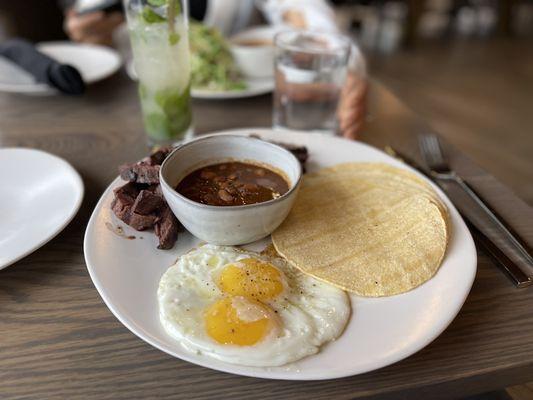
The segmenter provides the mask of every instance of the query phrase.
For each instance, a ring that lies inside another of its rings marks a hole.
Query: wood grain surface
[[[418,41],[415,49],[400,51],[384,56],[370,57],[370,69],[373,75],[385,84],[419,115],[430,122],[435,129],[452,144],[468,154],[471,159],[514,190],[519,196],[533,205],[533,156],[533,116],[531,105],[533,101],[533,52],[531,48],[531,38],[478,37],[453,40],[434,40]],[[510,1],[499,1],[502,6]]]
[[[153,348],[129,332],[111,313],[102,302],[87,273],[82,248],[83,234],[92,209],[104,189],[116,175],[116,165],[139,158],[147,152],[142,130],[135,87],[122,73],[89,88],[86,96],[79,98],[0,95],[0,145],[40,148],[65,158],[75,166],[85,180],[86,194],[81,210],[71,224],[51,242],[0,273],[0,399],[283,399],[420,398],[448,399],[525,382],[533,377],[533,343],[531,331],[533,324],[533,290],[516,290],[483,253],[479,253],[478,273],[472,291],[459,315],[441,336],[420,352],[392,366],[366,374],[340,380],[308,382],[274,381],[235,376],[196,366],[171,357]],[[417,158],[414,135],[427,129],[426,125],[379,84],[372,84],[371,121],[362,139],[379,147],[389,144]],[[227,128],[270,125],[270,95],[228,102],[195,102],[194,108],[197,133]],[[458,169],[472,178],[472,182],[531,240],[530,208],[459,153],[453,152],[453,160]]]

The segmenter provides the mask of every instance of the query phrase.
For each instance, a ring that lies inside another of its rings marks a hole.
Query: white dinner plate
[[[54,237],[66,226],[76,214],[82,202],[84,190],[81,178],[71,165],[61,158],[39,150],[19,148],[2,148],[0,154],[0,270],[32,252],[46,243]]]
[[[37,44],[38,50],[56,60],[62,63],[74,66],[80,73],[85,83],[90,84],[106,78],[116,72],[122,64],[121,58],[117,52],[108,47],[70,42],[66,41],[60,42],[45,42]],[[38,95],[45,95],[57,93],[55,89],[43,83],[36,82],[34,77],[10,61],[0,56],[0,91]]]
[[[191,95],[193,98],[202,99],[221,100],[228,99],[234,99],[251,97],[266,94],[272,92],[275,86],[274,77],[269,77],[267,78],[246,78],[247,88],[243,90],[219,91],[215,91],[199,89],[191,89]],[[128,75],[132,80],[137,81],[138,79],[134,66],[133,61],[129,61],[126,66],[126,71]]]
[[[202,99],[222,100],[227,99],[235,99],[251,97],[266,94],[272,92],[275,85],[273,77],[268,78],[247,78],[246,81],[247,87],[242,90],[220,91],[213,91],[196,89],[192,89],[191,94],[193,98]]]
[[[444,331],[460,310],[470,290],[476,271],[476,252],[472,238],[464,222],[448,198],[434,185],[435,189],[450,210],[451,236],[446,255],[441,267],[434,277],[422,285],[407,293],[383,298],[367,298],[351,295],[352,315],[345,332],[335,341],[324,346],[320,353],[282,367],[260,368],[234,365],[189,352],[165,332],[159,321],[157,297],[156,293],[161,275],[179,256],[198,244],[199,240],[188,233],[181,233],[173,250],[166,251],[156,250],[157,240],[152,232],[136,232],[119,221],[110,210],[113,188],[123,184],[118,177],[106,190],[95,209],[87,227],[84,244],[85,257],[90,275],[103,300],[118,319],[136,335],[160,350],[184,360],[213,369],[248,376],[276,379],[313,380],[337,378],[363,373],[392,364],[409,356],[426,346]],[[244,129],[224,132],[232,134],[258,133],[263,138],[308,146],[310,157],[307,165],[309,172],[342,162],[355,161],[383,162],[408,170],[412,169],[382,152],[365,144],[326,135],[265,129]],[[128,240],[112,232],[108,224],[124,227],[125,234],[136,236],[135,240]],[[260,249],[265,242],[248,246],[255,250]]]

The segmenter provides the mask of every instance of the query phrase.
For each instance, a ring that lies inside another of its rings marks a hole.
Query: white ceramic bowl
[[[266,78],[273,77],[274,73],[274,37],[276,32],[275,28],[268,26],[259,26],[239,33],[235,35],[230,39],[231,45],[231,50],[237,64],[245,75],[250,78]],[[247,41],[256,41],[254,40],[267,41],[271,41],[270,45],[267,44],[255,46],[238,44]]]
[[[233,135],[214,135],[200,138],[182,145],[175,149],[162,164],[160,172],[160,180],[163,194],[172,211],[187,230],[197,237],[207,242],[222,245],[238,245],[252,242],[267,236],[278,227],[288,214],[296,198],[302,174],[301,165],[293,154],[279,146],[252,137]],[[213,206],[195,202],[178,193],[174,188],[190,172],[204,166],[227,160],[253,161],[257,163],[266,164],[284,172],[289,181],[289,191],[278,198],[266,202],[240,206]]]

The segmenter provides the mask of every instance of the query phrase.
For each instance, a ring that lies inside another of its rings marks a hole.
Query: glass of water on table
[[[192,136],[192,115],[190,97],[190,73],[187,0],[123,0],[125,8],[136,73],[139,79],[139,93],[145,130],[150,146],[160,146],[176,144]]]
[[[346,78],[351,45],[350,39],[340,34],[303,31],[286,31],[277,34],[275,38],[275,76],[276,84],[274,96],[273,119],[273,127],[317,132],[331,134],[335,134],[338,128],[336,114],[342,87]]]

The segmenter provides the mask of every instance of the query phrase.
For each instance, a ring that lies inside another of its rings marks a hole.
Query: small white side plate
[[[75,43],[71,42],[45,42],[37,45],[38,50],[60,62],[74,66],[80,73],[86,84],[90,84],[106,78],[116,72],[122,64],[121,58],[117,52],[110,48],[102,46]],[[7,59],[0,57],[0,91],[16,93],[21,93],[39,95],[44,95],[57,93],[56,90],[45,84],[36,82],[34,77]]]
[[[440,189],[431,184],[449,209],[451,236],[446,255],[440,268],[433,278],[409,292],[394,296],[378,298],[367,298],[351,295],[352,315],[345,332],[335,341],[324,346],[321,352],[285,366],[269,368],[254,368],[225,363],[200,354],[189,353],[182,345],[167,334],[160,324],[156,292],[161,276],[177,257],[199,244],[199,240],[187,232],[181,233],[174,248],[167,251],[156,250],[157,240],[152,232],[136,232],[116,219],[110,209],[114,188],[125,183],[118,177],[106,190],[95,209],[87,227],[84,243],[84,249],[88,270],[97,289],[108,307],[121,322],[137,336],[159,349],[178,358],[213,369],[241,375],[274,379],[313,380],[338,378],[363,373],[392,364],[409,356],[426,346],[444,331],[460,310],[470,290],[475,276],[477,263],[475,246],[466,225],[453,205]],[[418,173],[399,161],[366,144],[320,134],[252,128],[224,132],[228,134],[245,134],[256,133],[265,139],[307,146],[310,156],[307,166],[310,172],[343,162],[383,162]],[[109,224],[124,227],[124,235],[135,235],[136,240],[128,240],[109,229]],[[253,250],[261,249],[257,242]]]
[[[79,209],[83,198],[84,188],[81,178],[71,165],[62,159],[48,153],[38,150],[18,148],[5,148],[0,151],[0,270],[29,254],[46,243],[58,234],[71,220]]]

